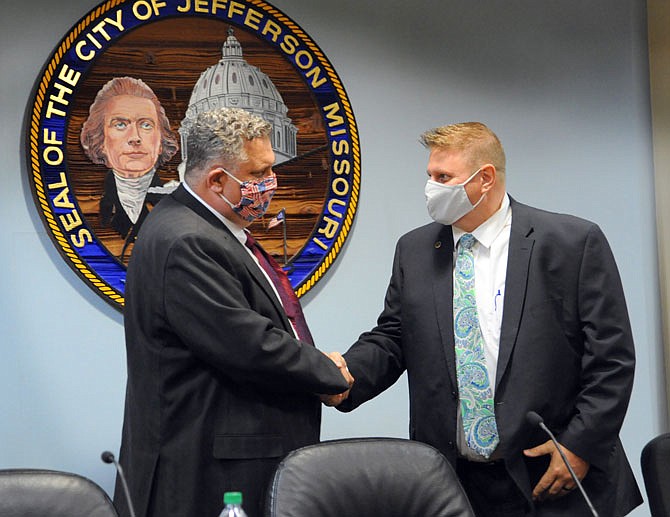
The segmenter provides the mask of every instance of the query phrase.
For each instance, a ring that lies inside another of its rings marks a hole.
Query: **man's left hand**
[[[551,457],[549,466],[546,471],[533,490],[533,499],[539,501],[559,498],[567,494],[576,488],[575,484],[568,469],[564,463],[559,452],[551,440],[548,441],[538,446],[531,449],[524,450],[524,454],[529,457],[538,457],[549,454]],[[589,469],[590,464],[566,448],[559,444],[575,474],[580,481],[585,477]]]

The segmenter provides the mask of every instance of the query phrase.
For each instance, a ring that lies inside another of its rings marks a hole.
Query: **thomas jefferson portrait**
[[[140,79],[129,77],[114,77],[99,90],[89,109],[89,115],[82,127],[80,142],[87,157],[95,164],[103,164],[109,169],[105,177],[102,196],[99,206],[100,224],[105,228],[112,228],[125,241],[119,257],[123,259],[128,247],[135,240],[138,231],[149,212],[162,197],[173,189],[165,185],[156,171],[179,150],[177,137],[170,127],[169,121],[160,102],[150,87]]]

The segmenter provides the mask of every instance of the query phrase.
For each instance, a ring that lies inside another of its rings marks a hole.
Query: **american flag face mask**
[[[250,180],[242,182],[223,168],[222,169],[226,174],[240,184],[241,192],[241,200],[236,204],[231,203],[223,194],[219,194],[229,205],[233,211],[245,220],[251,222],[263,216],[267,210],[271,200],[277,188],[277,178],[274,172],[260,180]]]

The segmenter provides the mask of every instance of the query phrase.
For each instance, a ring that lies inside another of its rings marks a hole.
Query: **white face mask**
[[[473,179],[481,170],[481,168],[476,171],[462,184],[452,185],[443,184],[429,179],[426,184],[425,191],[427,207],[429,214],[434,221],[446,225],[451,225],[476,208],[484,198],[486,194],[483,194],[474,206],[470,201],[465,190],[465,185]]]

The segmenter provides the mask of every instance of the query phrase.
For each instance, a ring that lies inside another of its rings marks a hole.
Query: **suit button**
[[[447,446],[451,449],[453,450],[455,447],[453,442],[452,441],[448,441],[450,442],[447,442]]]
[[[458,399],[458,393],[456,391],[452,391],[451,394],[451,395],[454,400]]]

